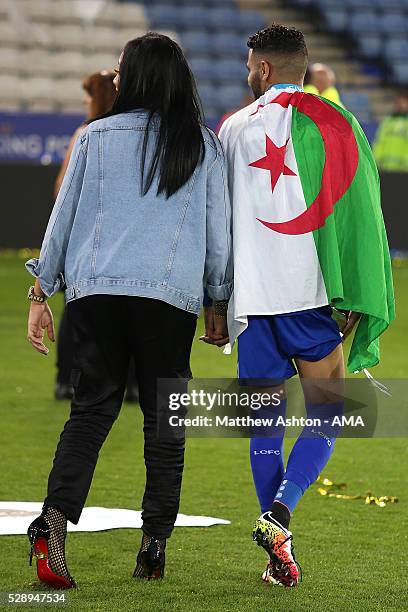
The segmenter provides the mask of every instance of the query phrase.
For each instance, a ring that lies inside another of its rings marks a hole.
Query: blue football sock
[[[315,481],[329,460],[333,451],[335,440],[340,428],[339,426],[332,426],[332,417],[343,415],[343,402],[326,404],[306,404],[307,417],[311,419],[320,419],[322,424],[306,426],[297,440],[291,451],[284,476],[274,501],[284,504],[288,509],[292,513],[300,499],[309,486]]]
[[[271,428],[274,431],[268,431],[268,428],[253,430],[252,434],[265,437],[253,437],[250,441],[250,457],[252,473],[255,487],[260,506],[262,512],[269,510],[279,486],[281,484],[284,472],[283,453],[284,425]],[[272,406],[264,407],[252,415],[255,418],[268,418],[281,416],[285,417],[286,407],[286,399],[282,399],[279,406],[273,407]]]

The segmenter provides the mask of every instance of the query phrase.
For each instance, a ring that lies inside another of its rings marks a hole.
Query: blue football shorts
[[[295,312],[276,315],[258,316],[248,316],[248,327],[238,336],[238,376],[240,384],[261,385],[272,385],[279,384],[284,380],[294,376],[297,372],[293,359],[297,357],[307,361],[316,362],[330,354],[342,341],[338,324],[332,317],[332,308],[329,304],[321,307]]]

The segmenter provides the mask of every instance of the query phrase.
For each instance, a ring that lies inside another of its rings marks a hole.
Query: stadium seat
[[[131,28],[127,27],[128,28],[124,28],[118,29],[114,31],[115,43],[115,47],[111,48],[117,51],[121,50],[127,42],[133,39],[141,36],[145,34],[147,30],[137,28],[135,27]]]
[[[54,25],[50,30],[53,45],[60,49],[80,49],[84,47],[86,42],[84,35],[83,28],[73,25]]]
[[[30,21],[43,21],[48,22],[52,21],[52,19],[54,4],[52,0],[42,0],[41,2],[30,0],[19,0],[20,6],[23,11]]]
[[[347,109],[349,109],[356,117],[359,121],[364,122],[370,121],[372,118],[372,114],[370,102],[368,95],[358,92],[353,91],[347,92],[342,90],[341,94],[342,100]]]
[[[60,70],[60,66],[56,62],[55,58],[58,53],[51,53],[45,49],[37,49],[26,49],[21,52],[21,71],[30,76],[43,76],[52,77],[56,70]],[[60,54],[65,56],[70,53],[66,51]]]
[[[407,31],[407,21],[403,13],[391,13],[383,15],[379,21],[381,29],[383,32],[391,34],[405,34]]]
[[[17,48],[13,47],[9,48],[3,47],[0,53],[0,71],[8,71],[15,72],[19,70],[21,66],[21,55]]]
[[[364,58],[369,59],[374,59],[380,57],[382,53],[383,45],[383,39],[378,35],[366,35],[358,39],[359,48]]]
[[[338,0],[313,0],[310,4],[315,4],[321,11],[325,12],[334,10],[338,10],[341,8],[345,9],[345,2],[339,3]]]
[[[312,6],[314,4],[314,0],[292,0],[294,5],[301,8],[306,7]]]
[[[201,82],[198,88],[198,92],[202,103],[206,106],[207,105],[213,105],[217,95],[217,88],[210,82]]]
[[[21,33],[13,26],[9,22],[5,22],[1,21],[0,24],[0,39],[2,45],[7,45],[14,46],[19,44],[21,39]]]
[[[245,94],[247,90],[244,86],[234,85],[228,85],[219,87],[217,97],[218,107],[221,112],[228,112],[237,109],[240,105]]]
[[[0,98],[0,108],[1,108],[0,112],[4,112],[13,113],[19,112],[22,110],[21,105],[21,101],[18,99],[9,100],[7,99],[5,100]]]
[[[118,54],[98,53],[88,54],[84,59],[82,65],[82,71],[83,75],[87,75],[105,70],[111,70],[117,66],[118,60]]]
[[[112,26],[129,27],[133,26],[142,29],[148,29],[148,19],[145,7],[140,4],[121,4],[119,11],[116,3],[110,3],[104,7],[96,16],[93,22],[97,25],[108,25]]]
[[[224,30],[228,23],[228,28],[232,31],[236,30],[237,31],[241,30],[242,26],[242,23],[239,10],[234,9],[230,8],[216,8],[209,12],[210,18],[210,22],[211,26],[215,29],[220,29]]]
[[[77,51],[60,51],[45,55],[51,55],[50,60],[50,72],[55,76],[75,76],[78,78],[82,78],[86,73],[86,62],[90,56],[89,53],[83,54]]]
[[[346,29],[349,20],[349,16],[345,10],[341,10],[335,9],[336,10],[331,10],[325,13],[325,17],[327,25],[330,30],[334,32],[340,32]]]
[[[397,84],[405,86],[408,85],[408,63],[405,61],[402,62],[394,63],[392,67],[394,77]]]
[[[43,12],[43,14],[39,13],[38,12],[37,17],[47,21],[55,22],[63,24],[68,24],[72,23],[81,24],[87,21],[87,16],[93,15],[93,11],[89,11],[89,7],[93,8],[92,3],[85,3],[78,0],[61,0],[53,1],[50,6],[47,13]]]
[[[19,87],[21,80],[16,75],[0,74],[0,106],[5,102],[16,102],[16,103],[20,101],[20,87]]]
[[[211,26],[211,18],[210,20],[211,11],[202,6],[200,7],[182,7],[178,9],[179,11],[178,20],[179,18],[179,27],[186,29],[197,28],[206,28]]]
[[[246,74],[245,63],[242,61],[234,59],[223,59],[214,63],[214,77],[222,83],[229,81],[236,82],[245,82]]]
[[[374,4],[372,0],[343,0],[343,4],[348,8],[357,9],[372,9]]]
[[[388,11],[392,10],[405,9],[408,5],[407,0],[371,0],[372,5],[379,9],[384,10],[384,9]]]
[[[24,79],[20,79],[19,86],[19,94],[22,101],[27,103],[34,102],[41,100],[49,101],[53,99],[56,92],[53,79],[43,76],[45,77],[29,77]]]
[[[390,61],[401,59],[408,57],[408,39],[404,38],[403,39],[395,38],[385,42],[384,49],[385,57]]]
[[[240,34],[227,33],[223,34],[215,34],[212,38],[212,51],[216,54],[221,56],[246,57],[248,50],[246,43],[246,37]]]
[[[122,47],[122,41],[124,38],[121,34],[121,30],[106,27],[96,26],[87,26],[83,31],[82,36],[84,37],[83,46],[88,49],[101,50],[115,50]]]
[[[132,4],[126,4],[121,6],[119,11],[115,4],[110,4],[106,9],[107,13],[113,17],[115,22],[119,25],[129,27],[134,26],[143,29],[147,29],[148,25],[148,20],[144,6],[140,3],[134,3]]]
[[[9,5],[9,0],[0,0],[0,18],[3,19],[7,19],[9,15],[9,9],[10,3]]]
[[[254,11],[240,11],[240,31],[249,34],[254,33],[266,26],[266,22],[265,18],[261,13]]]
[[[367,11],[365,12],[358,12],[351,15],[349,21],[350,27],[354,33],[358,35],[363,32],[380,32],[381,28],[380,21],[377,13],[373,11]]]
[[[209,58],[194,58],[190,61],[190,65],[195,77],[198,82],[203,81],[211,81],[214,76],[214,67],[215,63]]]
[[[190,31],[186,32],[182,35],[181,40],[182,46],[186,53],[190,55],[206,55],[210,53],[213,45],[212,39],[208,32],[201,30],[197,31]]]
[[[236,6],[236,0],[204,0],[205,4],[212,8],[217,8],[222,7],[229,8],[227,7],[235,8]],[[202,4],[201,0],[190,0],[186,0],[189,4],[191,3]],[[267,0],[268,3],[271,0]]]
[[[179,7],[199,7],[214,8],[225,7],[236,8],[236,0],[149,0],[150,5],[169,5],[174,8],[176,2]],[[270,0],[263,0],[266,2],[270,2]]]
[[[271,0],[245,0],[245,9],[253,9],[257,10],[264,9],[271,9]],[[206,0],[213,4],[215,4],[217,0]],[[234,4],[235,0],[229,0],[230,4]],[[312,0],[307,0],[307,4],[311,4]],[[237,2],[241,7],[243,4],[242,2]]]
[[[65,103],[72,102],[75,104],[81,104],[83,96],[83,94],[80,80],[76,79],[59,79],[54,81],[54,85],[53,98],[56,102],[61,103]]]
[[[173,6],[159,5],[147,6],[147,15],[154,29],[158,27],[165,28],[178,28],[180,21],[180,13],[182,9],[178,8],[177,11]]]

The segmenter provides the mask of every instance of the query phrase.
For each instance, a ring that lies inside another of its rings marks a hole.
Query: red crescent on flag
[[[327,217],[334,211],[334,205],[338,202],[348,189],[355,176],[358,165],[358,147],[352,127],[345,117],[331,105],[316,97],[302,92],[289,93],[283,92],[267,104],[279,104],[287,109],[290,103],[313,121],[320,131],[324,144],[326,157],[322,175],[321,188],[319,193],[313,203],[302,213],[293,219],[283,222],[272,223],[258,219],[264,226],[277,232],[290,235],[297,235],[311,232],[320,228],[325,224]],[[339,148],[339,139],[342,143]],[[260,106],[254,114],[259,111]]]

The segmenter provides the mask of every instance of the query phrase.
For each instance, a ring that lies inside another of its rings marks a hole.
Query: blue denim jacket
[[[45,294],[50,297],[66,284],[66,302],[92,294],[115,294],[141,296],[160,299],[182,309],[198,314],[201,307],[204,287],[213,300],[229,299],[232,289],[231,211],[227,188],[224,156],[219,140],[204,127],[205,157],[188,182],[167,200],[163,194],[157,196],[157,178],[145,196],[141,195],[141,160],[142,144],[147,123],[147,111],[135,110],[93,122],[79,136],[75,143],[66,173],[48,223],[39,258],[30,260],[25,264],[28,271],[38,278]],[[149,165],[155,140],[151,134],[146,159],[146,169]],[[159,119],[154,118],[148,130],[158,133]]]

